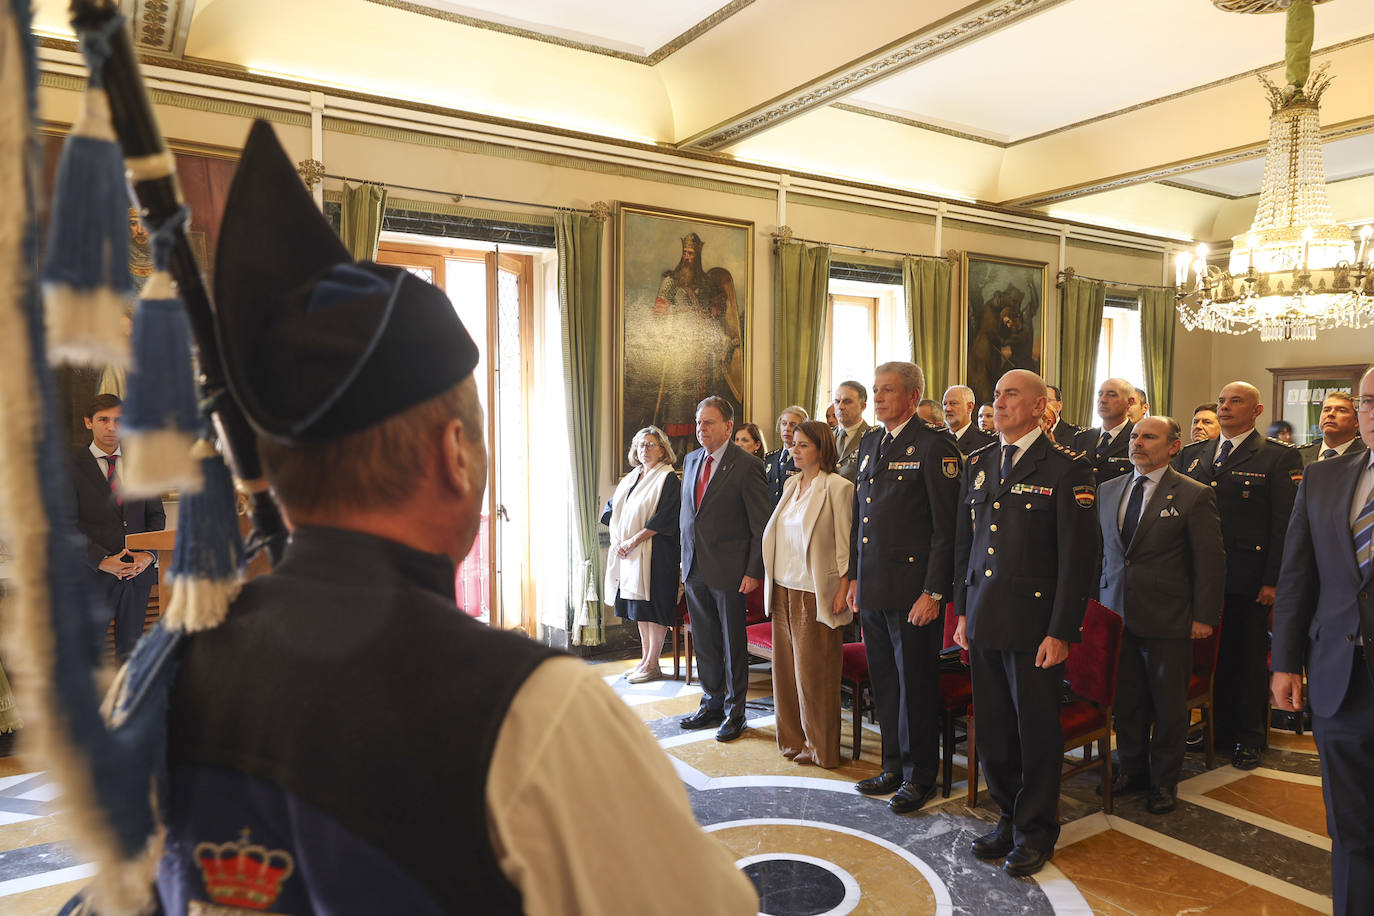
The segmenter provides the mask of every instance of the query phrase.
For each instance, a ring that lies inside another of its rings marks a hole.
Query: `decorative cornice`
[[[1039,208],[1069,200],[1135,185],[1156,182],[1175,176],[1231,163],[1262,157],[1265,153],[1267,143],[1259,143],[1226,151],[1206,158],[1188,160],[1159,167],[1065,188],[1043,195],[1002,202],[1002,206],[1021,208]],[[1322,143],[1326,143],[1374,132],[1374,117],[1332,126],[1321,132]]]
[[[884,120],[925,131],[934,132],[961,139],[988,145],[1004,149],[1008,147],[1009,143],[946,127],[905,117],[880,110],[836,101],[830,107],[834,109]]]
[[[581,51],[598,54],[649,66],[657,64],[751,4],[755,0],[732,0],[660,47],[646,55],[586,42],[569,39],[539,31],[429,6],[409,0],[365,0],[371,3],[418,15]]]
[[[1262,14],[1286,11],[1292,0],[1212,0],[1213,5],[1222,10],[1228,12],[1255,14]],[[1326,2],[1329,0],[1312,0],[1314,5]]]
[[[876,81],[1006,27],[1026,17],[1046,10],[1067,0],[984,0],[908,35],[874,52],[682,141],[678,146],[710,150],[717,150],[817,107],[829,104]]]
[[[1169,180],[1161,180],[1156,183],[1162,186],[1197,193],[1229,200],[1236,200],[1248,195],[1237,195],[1212,189]]]

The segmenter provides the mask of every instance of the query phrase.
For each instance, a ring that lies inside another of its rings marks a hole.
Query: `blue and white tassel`
[[[236,496],[230,472],[211,444],[203,439],[196,443],[191,455],[200,462],[204,484],[200,492],[184,496],[179,503],[177,534],[173,560],[167,576],[171,586],[171,597],[161,620],[167,629],[191,632],[212,628],[223,621],[241,586],[240,569],[244,560],[244,548],[239,525]]]

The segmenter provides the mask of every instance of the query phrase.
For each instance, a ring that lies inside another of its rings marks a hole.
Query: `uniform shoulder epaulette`
[[[881,435],[884,428],[880,425],[872,425],[866,430],[861,438],[861,442],[865,439],[869,438],[870,436]]]
[[[1195,450],[1206,446],[1210,439],[1204,439],[1197,441],[1191,442],[1184,446],[1180,451],[1181,454],[1190,450]]]
[[[763,460],[765,463],[771,460],[776,456],[779,455],[782,450],[781,448],[764,453]]]
[[[1291,443],[1272,437],[1266,437],[1266,440],[1270,443],[1287,448],[1295,448],[1299,447]]]
[[[1076,460],[1086,456],[1086,452],[1076,451],[1070,447],[1051,440],[1050,445],[1052,449],[1072,460]]]
[[[995,438],[993,441],[975,450],[968,455],[969,458],[994,449],[998,443]]]
[[[922,421],[927,429],[932,432],[939,433],[945,432],[948,429],[944,425]]]

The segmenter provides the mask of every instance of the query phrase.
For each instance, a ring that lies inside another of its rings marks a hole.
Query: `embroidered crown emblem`
[[[215,903],[263,911],[275,902],[281,891],[281,885],[294,871],[294,858],[284,850],[269,850],[264,846],[250,843],[250,831],[245,827],[241,833],[241,839],[220,844],[202,842],[195,847],[194,856],[202,872],[207,894]]]

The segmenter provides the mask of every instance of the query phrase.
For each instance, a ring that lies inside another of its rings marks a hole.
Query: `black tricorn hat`
[[[282,443],[299,445],[335,439],[373,425],[447,390],[471,374],[478,361],[478,349],[444,293],[401,268],[354,260],[317,207],[269,124],[260,120],[253,124],[226,201],[216,256],[215,309],[218,334],[228,387],[259,434]]]

